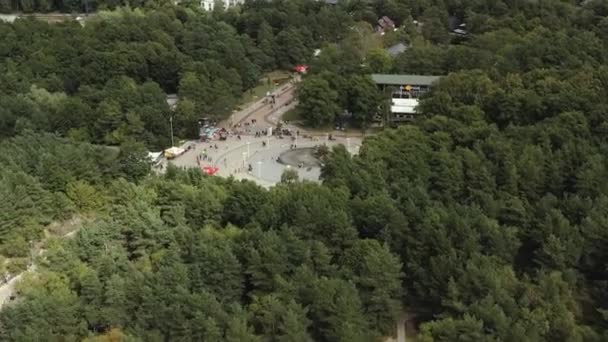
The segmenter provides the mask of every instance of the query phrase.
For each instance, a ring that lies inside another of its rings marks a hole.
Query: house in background
[[[468,36],[468,32],[467,30],[466,23],[462,22],[458,17],[454,16],[450,16],[449,18],[448,27],[449,25],[450,34],[453,35],[457,36],[464,37]]]
[[[398,43],[398,44],[392,46],[386,49],[387,52],[391,57],[395,57],[400,54],[404,52],[409,48],[406,44],[402,43]]]
[[[384,16],[378,20],[378,22],[377,31],[380,32],[393,31],[396,27],[394,22],[387,16]]]
[[[202,8],[207,11],[212,11],[215,7],[216,3],[219,2],[223,4],[224,9],[225,9],[244,3],[244,0],[201,0],[200,3],[201,8]]]
[[[440,76],[406,75],[384,74],[372,74],[372,79],[377,86],[386,94],[390,96],[391,104],[387,119],[377,118],[377,120],[386,120],[390,125],[413,120],[417,114],[417,107],[421,96],[429,91],[432,84],[440,78]]]

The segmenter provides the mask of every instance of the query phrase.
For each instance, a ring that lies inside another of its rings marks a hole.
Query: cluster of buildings
[[[415,119],[419,102],[419,98],[430,90],[431,85],[441,77],[439,76],[416,75],[378,74],[372,74],[372,79],[374,82],[386,96],[390,96],[390,105],[388,113],[379,113],[376,118],[376,122],[383,122],[389,124],[397,124]],[[214,9],[216,4],[221,3],[225,9],[242,3],[246,0],[200,0],[201,8],[211,12]],[[397,25],[387,16],[380,17],[376,28],[376,32],[382,33],[395,30]],[[465,24],[452,17],[450,19],[451,34],[466,35]],[[386,49],[389,55],[394,57],[406,51],[410,47],[404,43],[399,43]],[[170,106],[174,107],[177,101],[176,95],[170,95],[167,100]],[[323,0],[328,4],[333,5],[337,4],[338,0]],[[321,50],[315,51],[315,56],[319,54]]]
[[[390,99],[390,105],[386,113],[377,113],[375,122],[393,125],[414,120],[417,114],[417,109],[420,97],[429,91],[433,83],[438,80],[441,76],[417,75],[379,74],[372,74],[372,79],[386,97]],[[467,37],[466,24],[453,15],[449,20],[450,34],[463,37]],[[375,31],[383,34],[397,29],[394,22],[388,16],[384,16],[378,19],[378,24]],[[411,47],[405,43],[398,43],[385,49],[387,54],[394,58],[408,50]],[[414,24],[419,28],[422,24],[414,20]]]
[[[235,6],[235,5],[244,3],[246,1],[244,0],[200,0],[200,7],[205,10],[207,11],[211,11],[215,8],[216,4],[222,4],[224,9]],[[179,4],[182,0],[173,0],[173,1],[175,5]]]

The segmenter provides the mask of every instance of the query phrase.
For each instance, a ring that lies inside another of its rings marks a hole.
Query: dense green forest
[[[333,7],[307,0],[246,3],[242,8],[208,14],[185,8],[112,12],[83,27],[70,23],[50,25],[28,20],[0,25],[1,95],[0,191],[5,197],[0,214],[0,253],[18,263],[28,256],[28,241],[41,239],[45,225],[83,216],[88,220],[72,239],[47,239],[45,253],[37,258],[37,271],[24,279],[16,300],[0,310],[0,341],[370,341],[392,334],[401,312],[417,317],[419,341],[608,341],[608,89],[608,7],[604,1],[567,2],[563,1],[350,1]],[[169,168],[164,176],[151,175],[142,157],[146,146],[162,146],[167,114],[164,92],[179,92],[192,109],[177,108],[176,119],[186,122],[202,111],[223,108],[255,83],[262,72],[310,60],[311,70],[300,86],[301,110],[311,124],[326,124],[345,107],[365,127],[383,96],[372,90],[368,74],[379,71],[445,75],[420,103],[421,120],[366,138],[357,157],[339,146],[323,157],[322,184],[289,181],[266,190],[250,182],[204,176],[198,171]],[[380,47],[367,43],[378,15],[390,15],[403,28],[384,37]],[[447,18],[454,13],[464,19],[471,34],[466,40],[448,34]],[[381,48],[397,41],[405,41],[412,47],[393,59]],[[310,59],[316,47],[324,48],[318,59]],[[423,28],[410,25],[415,18]]]
[[[208,14],[191,8],[174,7],[146,12],[122,9],[116,12],[104,12],[87,22],[85,27],[74,21],[51,25],[33,20],[19,20],[13,24],[0,24],[0,125],[0,137],[10,137],[26,129],[56,133],[74,140],[115,145],[131,140],[142,142],[154,150],[168,146],[169,118],[172,114],[165,100],[165,93],[177,93],[181,100],[174,115],[176,132],[181,137],[195,137],[198,133],[197,121],[204,116],[222,118],[233,110],[243,92],[257,85],[262,73],[279,68],[287,69],[312,57],[313,50],[323,42],[340,40],[338,32],[345,31],[352,18],[337,24],[328,20],[335,15],[348,18],[344,12],[312,1],[272,3],[255,2],[238,11]]]
[[[8,13],[12,13],[17,11],[25,13],[40,12],[40,13],[55,12],[64,12],[68,13],[77,12],[92,12],[97,10],[114,9],[121,6],[142,7],[148,6],[153,7],[158,7],[165,6],[170,7],[173,1],[155,0],[0,0],[0,12]]]

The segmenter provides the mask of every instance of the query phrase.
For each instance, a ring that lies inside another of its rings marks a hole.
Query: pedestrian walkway
[[[263,97],[242,110],[234,113],[226,120],[220,122],[218,126],[221,128],[231,129],[236,125],[244,123],[252,119],[256,119],[261,122],[263,122],[264,118],[267,114],[272,112],[276,109],[285,105],[285,103],[293,101],[297,80],[280,86],[271,92],[269,96],[274,96],[276,100],[274,104],[270,102],[268,96]]]

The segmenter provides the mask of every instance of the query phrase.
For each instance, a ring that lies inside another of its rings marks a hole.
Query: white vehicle
[[[165,150],[164,153],[165,158],[169,159],[173,159],[183,154],[186,150],[182,148],[176,147],[172,147]]]

